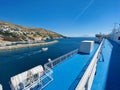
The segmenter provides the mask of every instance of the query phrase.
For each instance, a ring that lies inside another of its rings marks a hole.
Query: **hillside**
[[[63,38],[64,36],[60,34],[54,32],[41,28],[31,28],[25,27],[18,25],[13,24],[6,22],[0,21],[0,42],[5,41],[29,41],[27,40],[39,41],[49,39]]]

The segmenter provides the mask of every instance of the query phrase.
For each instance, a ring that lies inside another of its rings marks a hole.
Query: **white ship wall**
[[[120,40],[118,39],[120,36],[120,32],[115,32],[117,33],[112,33],[110,37],[112,40],[120,44]]]

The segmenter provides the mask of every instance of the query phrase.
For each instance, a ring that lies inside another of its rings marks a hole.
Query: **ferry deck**
[[[28,89],[33,90],[73,90],[81,90],[85,89],[90,90],[119,90],[120,88],[120,81],[119,83],[120,77],[120,70],[119,72],[120,67],[119,62],[120,64],[120,45],[117,43],[113,41],[109,40],[105,39],[107,40],[102,41],[101,44],[99,44],[95,43],[93,51],[89,54],[79,53],[78,50],[73,51],[67,54],[52,61],[50,60],[46,65],[45,63],[44,67],[46,74],[44,74],[43,74],[42,78],[45,75],[47,76],[47,79],[41,79],[43,80],[42,82],[44,85],[44,82],[50,82],[45,85],[41,86],[40,83],[37,82],[37,84],[33,85]],[[15,90],[20,90],[18,89],[12,89]],[[23,89],[21,90],[25,90],[27,89]],[[52,69],[52,73],[51,71]],[[50,74],[50,78],[49,76]],[[49,77],[49,81],[48,79]]]

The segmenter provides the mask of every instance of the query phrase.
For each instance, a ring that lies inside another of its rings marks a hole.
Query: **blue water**
[[[47,62],[48,58],[54,59],[71,51],[75,49],[79,48],[80,42],[80,41],[88,39],[86,40],[94,39],[92,38],[70,38],[68,39],[59,39],[59,42],[55,44],[44,46],[40,46],[28,48],[24,48],[15,50],[3,51],[0,52],[0,82],[3,86],[3,89],[6,90],[10,90],[9,84],[10,78],[11,77],[17,74],[27,70],[34,67],[38,65],[43,65]],[[48,51],[44,52],[41,53],[40,51],[42,47],[48,47]]]

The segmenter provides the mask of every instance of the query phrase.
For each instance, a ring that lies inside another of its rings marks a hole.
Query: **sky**
[[[120,23],[120,0],[0,0],[0,20],[24,26],[31,27],[43,28],[68,36],[72,36],[76,37],[83,36],[90,36],[100,32],[103,33],[107,34],[111,32],[114,23]]]

